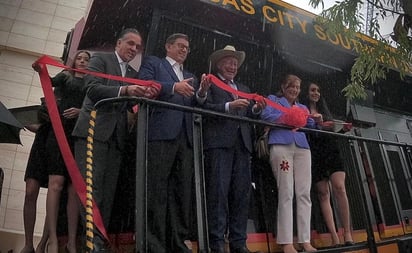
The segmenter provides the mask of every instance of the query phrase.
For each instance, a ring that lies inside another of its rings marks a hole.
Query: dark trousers
[[[147,228],[148,252],[155,253],[186,253],[191,252],[184,243],[184,240],[189,240],[191,223],[192,198],[193,180],[193,151],[188,142],[185,133],[181,133],[176,140],[164,141],[149,141],[148,146],[148,157],[147,188],[148,202],[147,209],[148,221]]]
[[[93,180],[92,195],[101,213],[104,225],[106,229],[108,228],[110,221],[111,214],[117,183],[120,168],[122,153],[119,148],[116,141],[110,139],[107,143],[100,142],[95,140],[93,146],[93,171],[92,175]],[[83,178],[85,178],[86,172],[86,146],[87,142],[86,139],[78,138],[75,143],[75,154],[76,160]],[[94,235],[98,241],[102,241],[103,237],[95,226]],[[83,221],[86,221],[84,208],[81,208],[81,214]]]
[[[251,160],[250,154],[240,140],[233,148],[215,148],[206,150],[205,155],[205,172],[206,190],[207,206],[208,226],[210,247],[213,251],[224,247],[224,235],[227,229],[229,234],[230,249],[233,249],[245,246],[247,237],[247,226],[251,180],[250,164]]]

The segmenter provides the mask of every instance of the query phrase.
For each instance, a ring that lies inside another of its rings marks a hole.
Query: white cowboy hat
[[[238,61],[238,68],[241,66],[244,61],[245,57],[245,52],[243,51],[236,51],[235,47],[231,45],[227,45],[222,49],[218,50],[214,52],[210,55],[209,59],[211,63],[212,68],[214,68],[216,63],[225,57],[231,56],[236,58]]]

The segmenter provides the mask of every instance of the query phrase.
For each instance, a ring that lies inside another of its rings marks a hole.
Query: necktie
[[[127,66],[127,62],[121,62],[120,65],[121,70],[122,74],[122,76],[123,78],[126,74]]]
[[[184,79],[183,76],[182,66],[178,63],[176,62],[173,66],[175,72],[180,82],[181,81]]]
[[[235,83],[234,83],[230,80],[224,80],[225,83],[229,85],[229,86],[235,90],[237,90],[237,87]],[[234,100],[238,99],[238,96],[236,94],[232,93],[231,94],[231,95]]]

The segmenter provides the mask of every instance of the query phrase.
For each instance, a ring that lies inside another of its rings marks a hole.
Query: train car
[[[287,73],[293,73],[305,80],[315,80],[322,84],[324,94],[335,118],[352,122],[355,129],[345,136],[339,136],[342,159],[347,172],[347,189],[351,210],[351,219],[355,245],[341,248],[331,248],[331,239],[324,224],[315,194],[313,198],[312,238],[314,245],[321,252],[366,252],[395,253],[412,252],[412,102],[412,81],[411,74],[402,79],[395,67],[389,71],[387,78],[367,88],[368,99],[356,101],[348,101],[341,92],[350,78],[350,70],[356,57],[353,41],[348,40],[345,34],[331,34],[315,23],[315,15],[279,0],[94,0],[90,6],[88,13],[68,34],[63,59],[70,63],[76,50],[104,51],[113,50],[116,36],[123,28],[134,27],[140,31],[145,39],[145,55],[164,56],[163,46],[166,37],[172,33],[179,32],[189,34],[191,50],[185,65],[190,71],[198,76],[209,71],[208,57],[211,52],[228,44],[246,52],[246,59],[237,76],[242,83],[248,84],[252,91],[264,95],[276,92],[280,77]],[[275,226],[276,192],[274,180],[265,168],[255,171],[255,195],[248,241],[248,247],[252,250],[260,250],[264,252],[282,252],[276,244]],[[207,252],[204,244],[199,243],[202,239],[194,235],[193,251]],[[373,43],[372,39],[359,34],[362,43]],[[141,55],[133,63],[138,70]],[[340,221],[336,220],[341,238]],[[112,230],[119,235],[122,229]],[[135,224],[129,224],[124,226],[133,228]],[[145,249],[137,245],[143,253]],[[334,204],[335,213],[339,210]]]

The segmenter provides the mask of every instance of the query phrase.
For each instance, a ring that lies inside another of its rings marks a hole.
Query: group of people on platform
[[[144,50],[142,35],[135,29],[129,28],[122,31],[117,39],[114,52],[89,54],[85,51],[78,51],[74,59],[73,68],[131,78],[153,81],[160,85],[143,86],[65,70],[51,78],[65,132],[82,175],[86,177],[87,141],[90,113],[96,102],[102,99],[124,96],[136,96],[159,100],[180,105],[204,108],[218,112],[264,120],[273,123],[280,122],[283,112],[266,104],[265,100],[256,101],[243,98],[219,88],[205,73],[199,79],[184,68],[184,63],[190,51],[189,36],[180,33],[170,34],[165,43],[166,56],[162,58],[151,56],[144,57],[138,73],[128,63]],[[270,128],[268,138],[270,153],[269,160],[278,188],[277,232],[276,239],[286,253],[296,253],[293,238],[293,199],[296,198],[297,241],[306,252],[315,252],[310,236],[311,205],[310,192],[313,176],[318,192],[322,211],[334,245],[340,244],[336,229],[330,204],[329,181],[337,200],[344,229],[344,239],[347,244],[353,243],[351,232],[348,201],[345,190],[345,172],[340,159],[336,141],[329,136],[319,133],[307,134],[289,129]],[[191,238],[194,174],[192,113],[163,107],[152,107],[148,124],[147,187],[147,237],[148,253],[191,252],[187,242]],[[226,235],[231,253],[250,253],[246,245],[249,198],[251,191],[251,158],[254,148],[253,127],[250,123],[215,117],[203,117],[203,128],[204,168],[209,242],[212,253],[224,253]],[[79,203],[57,145],[53,130],[45,112],[46,118],[39,127],[29,126],[36,134],[26,172],[26,195],[24,207],[24,219],[26,243],[21,253],[58,253],[58,242],[56,232],[59,201],[63,187],[68,186],[67,214],[68,218],[68,242],[65,248],[68,253],[76,253],[76,234],[79,214],[85,221],[85,210]],[[133,105],[127,102],[101,106],[95,120],[93,150],[93,197],[102,217],[104,227],[109,227],[120,169],[123,164],[128,143],[136,141],[130,138],[128,129]],[[269,95],[268,99],[286,108],[297,106],[309,114],[305,127],[327,130],[333,130],[332,117],[320,92],[319,84],[311,83],[298,103],[301,89],[301,78],[288,74],[280,84],[280,91],[275,95]],[[236,50],[234,46],[228,45],[210,54],[209,58],[213,74],[235,91],[250,92],[247,86],[236,81],[236,75],[245,58],[245,52]],[[43,237],[35,250],[33,244],[33,234],[39,188],[47,186],[46,215]],[[93,252],[110,252],[109,243],[98,229],[94,228]],[[33,68],[40,72],[40,66],[34,63]]]

